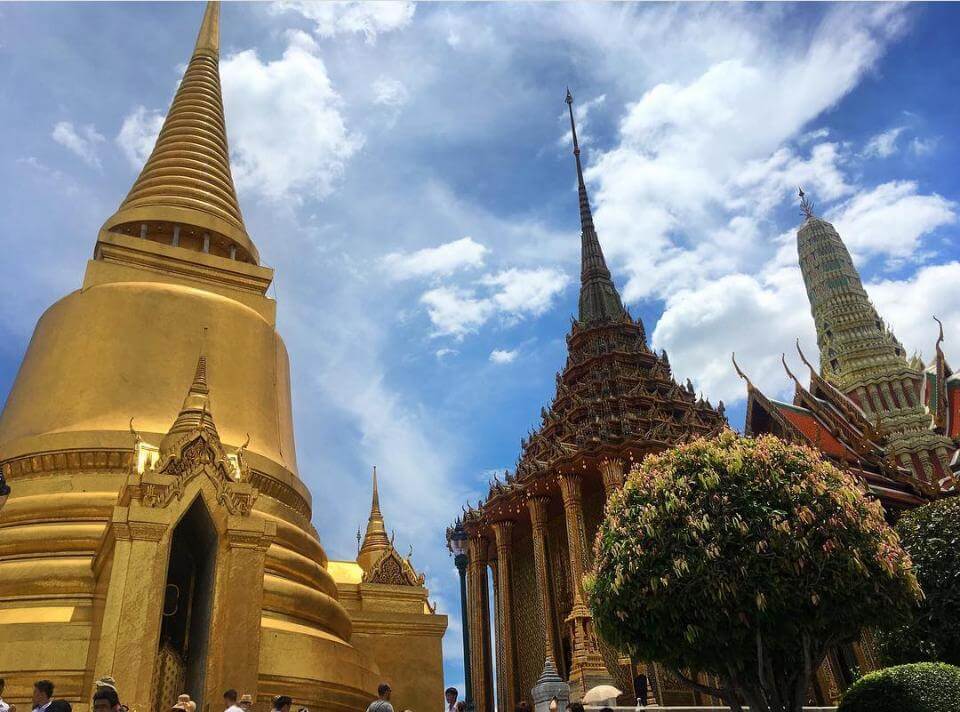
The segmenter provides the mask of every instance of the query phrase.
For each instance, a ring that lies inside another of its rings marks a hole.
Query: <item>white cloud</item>
[[[485,255],[489,252],[488,248],[469,236],[431,248],[426,248],[410,253],[392,253],[383,258],[383,265],[394,279],[400,280],[426,276],[449,275],[461,269],[479,267],[483,265]]]
[[[869,139],[864,149],[863,154],[869,157],[877,157],[884,158],[894,154],[897,150],[897,140],[906,127],[899,126],[880,133],[873,136]]]
[[[518,355],[519,351],[515,349],[515,350],[494,349],[489,355],[489,359],[493,364],[503,365],[511,363],[515,360]]]
[[[850,91],[883,53],[892,31],[900,25],[901,8],[886,6],[864,13],[833,7],[811,33],[793,36],[774,50],[765,49],[762,22],[757,33],[744,39],[745,26],[740,26],[733,41],[717,45],[717,56],[673,74],[674,78],[652,87],[627,107],[615,146],[597,157],[587,170],[596,205],[595,217],[608,257],[627,279],[623,292],[626,301],[666,297],[669,293],[735,272],[750,273],[769,258],[770,247],[765,236],[774,211],[790,200],[800,182],[815,195],[832,200],[851,194],[856,188],[844,175],[843,166],[850,149],[837,142],[810,143],[800,153],[796,146],[806,126]]]
[[[831,220],[848,247],[853,253],[863,255],[882,254],[901,259],[908,258],[917,251],[922,236],[942,226],[955,223],[957,219],[957,204],[938,195],[918,195],[916,181],[892,181],[860,193],[831,212]]]
[[[543,314],[549,309],[554,298],[566,288],[570,281],[569,276],[564,273],[552,268],[520,269],[512,268],[482,278],[479,284],[496,289],[492,299],[498,310],[512,316],[518,317],[525,314],[536,316]]]
[[[435,329],[434,336],[451,336],[459,340],[468,334],[476,332],[494,316],[499,315],[507,325],[512,325],[529,316],[538,316],[549,310],[553,300],[569,283],[569,277],[560,271],[550,268],[525,269],[512,268],[493,274],[484,275],[471,287],[442,286],[431,289],[422,295],[420,301],[426,307],[430,319]]]
[[[100,144],[104,143],[106,139],[91,125],[86,125],[76,128],[71,122],[61,121],[54,126],[51,136],[56,142],[65,147],[80,158],[90,167],[101,168],[101,163],[97,152]]]
[[[164,113],[154,110],[149,110],[143,106],[138,106],[130,114],[125,117],[120,130],[115,140],[133,168],[138,170],[142,168],[152,151],[164,120]]]
[[[373,83],[372,87],[374,94],[374,103],[378,105],[382,105],[393,108],[397,108],[404,105],[407,101],[409,97],[407,88],[401,81],[387,77],[380,77]]]
[[[910,149],[913,154],[919,157],[931,154],[935,150],[938,143],[938,139],[934,137],[927,138],[915,137],[910,141]]]
[[[397,0],[369,0],[354,2],[318,2],[307,0],[284,0],[275,4],[281,10],[292,10],[315,22],[315,33],[322,37],[330,37],[340,34],[362,33],[368,42],[374,42],[379,34],[402,29],[411,23],[415,10],[415,3]]]
[[[456,349],[448,348],[441,348],[435,351],[436,358],[441,361],[445,358],[455,355],[459,353]]]
[[[924,267],[909,277],[902,280],[887,280],[865,285],[867,290],[878,311],[904,345],[908,353],[920,350],[928,362],[932,358],[938,330],[932,316],[938,317],[944,323],[946,343],[944,347],[948,356],[954,354],[952,366],[957,369],[960,351],[960,261],[951,261],[944,264]]]
[[[420,301],[426,306],[430,319],[436,330],[436,335],[447,335],[461,339],[467,334],[475,331],[487,321],[494,312],[494,306],[489,299],[478,298],[473,291],[445,286],[432,289],[422,295]]]
[[[291,32],[288,37],[288,45],[280,59],[263,63],[255,50],[246,50],[228,57],[221,62],[225,109],[229,122],[233,171],[239,189],[253,190],[269,198],[298,200],[307,195],[322,197],[328,194],[350,158],[363,144],[361,135],[349,131],[340,109],[341,100],[331,83],[325,66],[312,39],[302,32]]]
[[[736,374],[730,360],[731,353],[736,352],[739,363],[754,382],[772,394],[782,390],[784,375],[779,356],[786,350],[792,350],[795,339],[800,337],[808,357],[816,355],[815,335],[799,268],[784,268],[762,276],[730,274],[695,289],[683,290],[671,295],[653,333],[652,346],[667,350],[675,376],[680,380],[689,378],[715,402],[720,398],[729,403],[746,397],[744,384]]]

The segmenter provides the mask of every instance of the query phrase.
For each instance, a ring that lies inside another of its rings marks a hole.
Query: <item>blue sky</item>
[[[447,682],[462,683],[455,572],[443,547],[443,530],[466,500],[482,496],[490,471],[513,466],[520,441],[551,395],[576,297],[579,249],[575,179],[562,101],[567,84],[576,97],[597,227],[619,288],[656,348],[667,348],[675,372],[714,400],[725,400],[732,425],[742,427],[744,390],[729,365],[729,352],[771,394],[788,389],[778,358],[798,338],[815,354],[813,326],[796,263],[796,184],[802,184],[848,242],[877,305],[910,351],[933,352],[933,313],[946,321],[948,350],[960,340],[960,256],[958,252],[960,57],[955,48],[960,12],[954,5],[380,4],[313,5],[290,3],[225,5],[222,20],[222,71],[234,170],[247,225],[265,263],[275,267],[279,326],[290,351],[300,467],[314,495],[316,525],[331,558],[350,558],[368,507],[370,466],[380,468],[385,515],[404,554],[410,545],[442,610],[452,613],[446,648]],[[52,302],[79,285],[99,227],[121,201],[145,158],[193,45],[202,9],[197,4],[44,4],[0,5],[0,213],[0,398],[9,389],[37,318]]]

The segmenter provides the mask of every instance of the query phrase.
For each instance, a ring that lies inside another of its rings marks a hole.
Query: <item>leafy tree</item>
[[[625,487],[610,498],[595,546],[595,569],[586,579],[595,625],[605,640],[641,659],[660,661],[693,688],[720,698],[737,711],[745,701],[753,712],[798,712],[802,707],[811,678],[830,647],[856,638],[861,629],[914,604],[921,594],[906,554],[884,519],[879,503],[869,498],[855,478],[820,458],[815,451],[768,436],[750,440],[727,431],[716,438],[697,440],[649,458],[629,474]],[[716,687],[693,681],[694,673],[707,673],[720,682]]]
[[[960,668],[941,663],[916,663],[887,668],[868,674],[856,682],[846,691],[837,712],[956,712],[960,707]]]
[[[923,506],[903,515],[896,526],[902,544],[911,556],[915,574],[924,593],[924,599],[911,615],[893,625],[883,626],[876,632],[882,656],[890,664],[926,661],[940,661],[960,666],[960,498],[952,497]]]

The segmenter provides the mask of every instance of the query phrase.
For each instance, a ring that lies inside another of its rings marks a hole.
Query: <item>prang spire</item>
[[[576,164],[581,225],[581,286],[579,304],[579,322],[584,323],[618,320],[626,316],[625,311],[606,264],[594,225],[587,191],[584,179],[573,109],[573,97],[568,88],[566,96],[570,120],[574,155]]]
[[[207,3],[192,55],[151,154],[122,204],[103,226],[104,231],[141,237],[179,247],[258,264],[258,253],[245,228],[231,172],[219,70],[220,3],[212,1]]]

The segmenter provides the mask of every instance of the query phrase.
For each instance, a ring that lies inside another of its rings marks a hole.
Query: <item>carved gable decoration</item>
[[[260,492],[249,483],[249,471],[242,459],[242,453],[238,452],[236,466],[226,453],[215,431],[200,429],[185,436],[153,466],[142,473],[139,489],[139,499],[144,506],[162,508],[182,498],[189,483],[198,476],[206,476],[215,487],[217,503],[227,509],[230,514],[249,515]]]
[[[384,553],[374,565],[369,572],[365,573],[362,580],[365,583],[419,587],[425,584],[425,576],[417,573],[408,559],[403,559],[395,550],[391,549]]]

